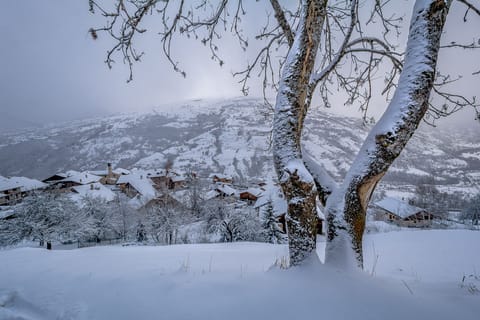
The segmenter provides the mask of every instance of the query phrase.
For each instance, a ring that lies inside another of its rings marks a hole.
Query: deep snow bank
[[[318,262],[306,267],[284,270],[269,267],[278,259],[287,255],[286,247],[254,243],[183,245],[163,247],[124,247],[120,246],[51,251],[32,248],[23,248],[0,251],[0,319],[308,319],[320,318],[335,319],[477,319],[480,312],[480,297],[461,287],[457,275],[470,272],[474,268],[480,269],[480,259],[477,253],[480,233],[465,231],[401,231],[367,236],[365,242],[367,269],[373,266],[369,244],[374,244],[378,257],[374,277],[367,274],[348,274],[327,268]]]

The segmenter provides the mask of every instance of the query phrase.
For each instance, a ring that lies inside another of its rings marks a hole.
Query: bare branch
[[[283,31],[283,32],[287,39],[289,47],[291,47],[293,43],[294,39],[293,33],[286,19],[285,14],[285,13],[281,7],[277,0],[270,0],[270,2],[275,13],[275,17]]]
[[[480,11],[479,7],[477,7],[469,2],[470,1],[464,0],[456,0],[461,3],[463,3],[466,7],[467,5],[467,9],[464,16],[464,19],[465,23],[467,19],[467,15],[469,11],[470,10],[471,10],[475,13],[480,16]]]
[[[480,47],[480,39],[476,40],[474,40],[470,43],[464,44],[454,42],[450,42],[450,43],[446,45],[443,45],[439,48],[451,48],[470,49],[479,49]]]
[[[316,73],[311,77],[309,85],[310,97],[318,83],[324,79],[336,66],[345,54],[345,51],[347,47],[354,28],[357,23],[357,19],[358,2],[357,0],[353,0],[351,4],[351,8],[350,15],[351,18],[349,27],[346,33],[344,40],[337,53],[327,67],[320,71]]]

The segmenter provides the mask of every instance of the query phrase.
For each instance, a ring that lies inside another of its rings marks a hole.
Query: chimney
[[[108,177],[112,177],[113,176],[112,167],[111,163],[107,163],[107,171],[108,171],[107,175]]]

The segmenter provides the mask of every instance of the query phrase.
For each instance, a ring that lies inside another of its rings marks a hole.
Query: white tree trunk
[[[287,56],[284,66],[275,108],[273,132],[273,151],[275,167],[288,204],[288,210],[286,218],[289,239],[290,265],[299,265],[315,252],[317,217],[315,199],[317,194],[313,178],[305,167],[301,155],[300,141],[306,107],[305,103],[309,80],[312,74],[326,12],[326,0],[304,0],[302,4],[302,13],[293,44]]]
[[[399,155],[417,128],[428,108],[429,97],[433,84],[441,35],[451,1],[439,0],[417,0],[413,11],[403,71],[400,76],[398,87],[385,113],[369,134],[346,177],[342,185],[333,191],[326,202],[327,235],[326,262],[342,268],[348,268],[363,267],[362,239],[364,231],[367,206],[373,191],[380,180],[393,162]]]

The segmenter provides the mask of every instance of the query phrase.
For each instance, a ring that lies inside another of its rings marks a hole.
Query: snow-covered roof
[[[74,182],[80,184],[87,184],[95,182],[98,182],[100,179],[100,177],[96,175],[91,174],[87,172],[80,172],[71,170],[73,171],[67,171],[67,177],[63,179],[58,181],[59,182]]]
[[[0,213],[0,219],[4,219],[9,217],[13,215],[14,215],[14,211],[13,209],[10,209],[6,210],[1,210]]]
[[[66,178],[68,176],[67,174],[62,172],[59,172],[57,173],[42,180],[42,181],[47,182],[57,182],[58,180]]]
[[[265,190],[258,188],[249,188],[246,190],[241,191],[241,193],[247,192],[257,197],[260,197],[265,191]]]
[[[230,195],[229,196],[236,194],[237,191],[231,187],[227,185],[223,184],[217,184],[214,189],[226,195]]]
[[[108,174],[108,169],[103,169],[105,170],[90,170],[87,172],[94,175],[103,176],[107,176]],[[116,169],[112,169],[112,173],[120,175],[126,175],[130,174],[130,171],[126,169],[120,168],[114,168]]]
[[[117,168],[113,170],[113,172],[121,175],[127,175],[131,173],[129,170],[122,168]]]
[[[131,205],[136,208],[140,208],[141,207],[156,197],[156,192],[152,180],[148,179],[144,171],[137,170],[133,173],[128,175],[123,175],[118,179],[117,184],[130,184],[139,194],[139,196],[132,199],[131,201]]]
[[[48,185],[38,180],[25,177],[11,177],[10,180],[21,187],[21,191],[25,192],[44,188],[48,186]]]
[[[0,192],[3,191],[19,188],[19,186],[18,186],[14,183],[8,179],[3,179],[1,180],[0,181]]]
[[[182,176],[174,176],[170,177],[173,183],[174,182],[179,182],[186,181],[186,178]]]
[[[0,177],[0,192],[2,191],[19,188],[23,192],[44,188],[48,185],[44,183],[35,179],[31,179],[26,177],[12,177],[10,178]]]
[[[234,179],[230,176],[223,174],[217,173],[213,173],[209,175],[209,178],[213,178],[217,177],[219,179],[223,179],[232,180]]]
[[[208,192],[205,195],[204,199],[206,200],[210,200],[219,196],[221,194],[216,190],[212,190]]]
[[[2,176],[0,176],[0,192],[3,191],[9,190],[11,189],[15,189],[19,187],[13,183],[15,182],[9,181],[11,180]]]
[[[145,170],[144,172],[146,176],[150,178],[157,177],[162,177],[167,176],[167,174],[166,170],[162,169],[152,169],[150,170]]]
[[[100,183],[97,182],[87,185],[76,186],[72,188],[76,194],[72,194],[72,198],[92,197],[96,198],[97,197],[101,198],[107,201],[113,201],[115,198],[115,193]]]
[[[187,203],[189,195],[188,190],[176,190],[178,191],[170,192],[168,194],[169,196],[174,199],[180,203],[184,204]]]
[[[403,201],[393,198],[387,197],[383,199],[374,203],[374,205],[378,207],[394,214],[403,219],[418,213],[418,212],[425,211],[424,209],[410,205]]]

